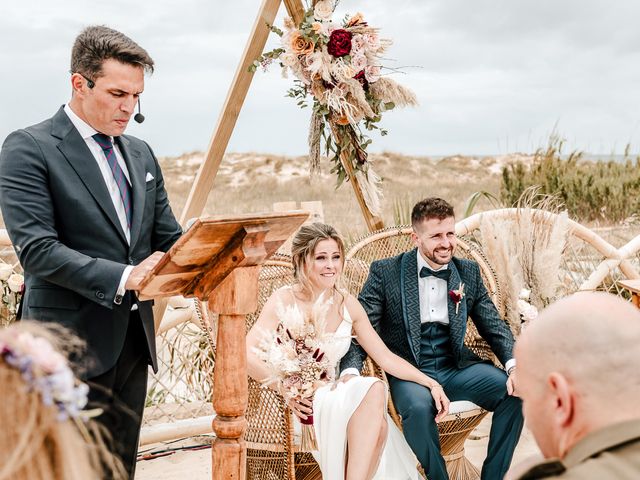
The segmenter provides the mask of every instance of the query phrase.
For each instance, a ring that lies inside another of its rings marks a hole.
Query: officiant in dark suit
[[[453,257],[456,246],[454,209],[444,199],[427,198],[414,206],[412,213],[413,238],[416,248],[401,255],[372,263],[368,278],[359,296],[373,326],[390,350],[408,361],[441,384],[450,401],[467,400],[493,413],[487,456],[482,469],[482,480],[501,480],[508,469],[523,426],[521,400],[513,395],[517,387],[513,349],[514,339],[508,326],[500,317],[482,281],[478,263]],[[419,385],[388,376],[394,404],[402,418],[404,434],[430,480],[448,480],[445,462],[440,452],[438,430],[434,420],[437,412],[429,390]],[[505,367],[504,371],[482,360],[463,344],[468,317]],[[348,381],[349,374],[357,374],[361,369],[366,353],[354,342],[341,363],[341,381]]]
[[[86,356],[81,359],[86,368],[85,377],[90,386],[90,405],[106,410],[97,419],[106,425],[129,474],[133,479],[141,420],[146,392],[148,364],[157,370],[154,325],[151,301],[139,301],[135,293],[140,281],[183,233],[170,208],[161,170],[152,150],[144,141],[124,134],[144,88],[144,74],[153,71],[154,62],[146,51],[122,33],[103,26],[90,26],[80,33],[73,46],[71,58],[71,100],[46,121],[8,135],[0,153],[0,204],[6,227],[25,274],[22,318],[61,324],[74,330],[87,344]]]

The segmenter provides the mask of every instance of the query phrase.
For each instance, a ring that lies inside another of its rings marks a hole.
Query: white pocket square
[[[147,172],[145,181],[148,182],[152,181],[153,179],[154,181],[154,176],[149,172]]]

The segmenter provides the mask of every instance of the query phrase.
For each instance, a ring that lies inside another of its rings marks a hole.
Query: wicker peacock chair
[[[449,415],[438,424],[440,436],[441,451],[445,459],[449,477],[453,480],[474,480],[479,478],[479,471],[464,455],[464,443],[468,436],[487,414],[485,410],[468,401],[451,402]],[[397,255],[412,248],[411,227],[401,226],[385,229],[368,235],[356,242],[346,254],[346,265],[343,277],[346,286],[353,295],[357,296],[367,278],[370,265],[373,261]],[[501,308],[502,302],[495,274],[476,242],[459,238],[456,256],[472,259],[478,262],[485,285],[495,304]],[[474,324],[469,320],[464,341],[468,347],[482,358],[498,363],[489,347],[479,335]],[[369,358],[366,362],[363,373],[377,376],[386,380],[384,372]],[[389,396],[389,413],[399,428],[402,428],[401,420]]]

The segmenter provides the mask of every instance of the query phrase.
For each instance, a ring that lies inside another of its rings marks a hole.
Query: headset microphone
[[[144,122],[145,118],[145,117],[140,111],[140,99],[138,96],[138,113],[134,115],[134,119],[136,122],[140,124]]]

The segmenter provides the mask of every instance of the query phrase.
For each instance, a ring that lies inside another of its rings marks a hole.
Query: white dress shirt
[[[127,223],[127,219],[124,206],[119,189],[102,148],[92,137],[98,132],[83,120],[66,103],[64,110],[67,115],[87,145],[97,163],[108,190],[119,220],[126,237],[127,243],[130,243],[130,230]],[[131,186],[129,173],[125,162],[123,156],[113,138],[114,137],[110,137],[114,147],[114,151],[119,165],[123,171],[127,180]],[[125,268],[117,289],[116,298],[121,298],[125,292],[125,285],[133,266],[129,265]]]
[[[420,272],[423,267],[433,271],[436,270],[429,266],[418,250],[417,253],[417,269],[419,292],[420,315],[421,323],[434,322],[449,324],[448,307],[448,284],[446,280],[434,276],[420,277]],[[447,269],[449,265],[443,265],[438,271]]]

